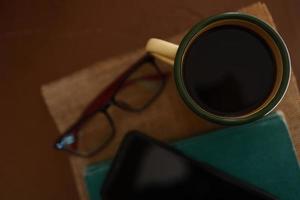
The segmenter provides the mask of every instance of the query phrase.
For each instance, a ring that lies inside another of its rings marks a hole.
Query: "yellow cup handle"
[[[156,58],[168,64],[173,65],[177,50],[178,50],[178,45],[171,43],[160,39],[154,38],[152,38],[148,40],[148,41],[145,48],[147,52],[148,52],[154,56]]]

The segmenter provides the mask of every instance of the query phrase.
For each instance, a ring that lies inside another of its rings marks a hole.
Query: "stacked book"
[[[209,163],[215,167],[251,184],[255,185],[274,195],[281,200],[300,200],[300,169],[290,137],[287,125],[281,113],[275,113],[257,121],[244,125],[227,128],[220,130],[182,140],[172,144],[176,148],[188,156],[196,160]],[[100,194],[100,190],[110,165],[110,161],[90,165],[85,172],[85,183],[91,200],[101,199]]]

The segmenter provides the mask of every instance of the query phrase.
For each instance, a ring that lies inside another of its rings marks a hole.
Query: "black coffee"
[[[257,34],[249,29],[233,25],[224,25],[212,29],[205,32],[193,41],[185,55],[183,63],[183,78],[188,91],[192,98],[202,107],[206,110],[212,113],[224,116],[235,116],[244,114],[260,106],[269,96],[273,88],[276,77],[276,69],[275,60],[272,51],[263,39]]]

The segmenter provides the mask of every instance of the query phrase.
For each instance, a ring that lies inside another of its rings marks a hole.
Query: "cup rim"
[[[229,12],[215,15],[203,20],[192,27],[188,33],[184,37],[180,43],[176,55],[174,65],[174,72],[175,82],[179,93],[183,100],[190,109],[197,114],[202,117],[210,121],[225,125],[236,125],[246,123],[260,118],[266,115],[272,111],[280,102],[284,96],[287,90],[289,83],[291,75],[291,63],[289,53],[286,45],[279,33],[275,30],[269,24],[254,16],[238,12]],[[229,20],[231,19],[236,19],[253,23],[259,26],[271,36],[278,48],[280,52],[283,66],[283,70],[282,79],[279,88],[276,93],[274,97],[266,106],[254,113],[245,117],[229,117],[225,116],[217,115],[206,110],[196,103],[194,99],[190,96],[188,91],[184,83],[182,72],[182,59],[191,39],[200,31],[210,24],[220,20]]]

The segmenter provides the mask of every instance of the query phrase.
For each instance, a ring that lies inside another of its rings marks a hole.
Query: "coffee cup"
[[[210,17],[196,24],[183,38],[179,45],[168,42],[160,39],[152,38],[147,42],[146,51],[155,57],[173,66],[174,76],[175,82],[179,93],[186,105],[198,115],[206,119],[220,124],[229,125],[235,125],[249,122],[260,118],[271,112],[280,102],[283,98],[287,90],[291,74],[291,64],[288,50],[282,38],[277,31],[264,21],[253,16],[241,13],[234,13],[224,13]]]

